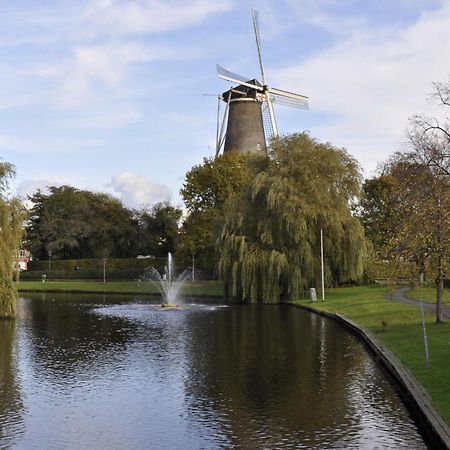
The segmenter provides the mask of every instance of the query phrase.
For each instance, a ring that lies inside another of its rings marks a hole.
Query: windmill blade
[[[252,9],[252,14],[253,24],[256,42],[260,67],[261,73],[262,84],[265,85],[267,84],[266,81],[265,73],[262,56],[262,52],[260,35],[259,26],[259,12],[256,10]]]
[[[274,134],[272,123],[270,116],[269,109],[267,101],[263,101],[261,109],[262,113],[263,124],[265,133],[266,141],[270,141]]]
[[[283,90],[275,88],[270,88],[270,92],[274,94],[291,98],[296,99],[302,99],[308,101],[309,97],[299,94],[288,91]]]
[[[285,106],[301,109],[309,109],[309,98],[305,96],[287,91],[282,90],[274,88],[270,88],[268,91],[274,103]]]
[[[250,78],[245,77],[234,73],[228,70],[217,64],[217,74],[219,78],[252,88],[263,92],[263,87],[249,83]]]

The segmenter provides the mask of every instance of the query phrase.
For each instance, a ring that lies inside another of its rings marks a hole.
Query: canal
[[[205,301],[178,309],[160,309],[149,300],[109,296],[83,295],[30,294],[19,300],[17,321],[0,321],[0,448],[27,449],[273,449],[277,448],[314,449],[428,448],[392,382],[377,365],[361,343],[340,324],[300,309],[283,306],[230,306]]]

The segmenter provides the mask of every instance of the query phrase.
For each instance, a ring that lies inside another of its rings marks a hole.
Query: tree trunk
[[[442,264],[443,260],[442,256],[439,256],[438,263],[438,277],[436,281],[436,322],[439,323],[443,322],[442,301],[443,291],[444,277],[443,266]]]

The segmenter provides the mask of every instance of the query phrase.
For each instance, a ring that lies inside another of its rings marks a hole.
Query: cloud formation
[[[328,123],[322,123],[312,130],[317,136],[348,148],[359,159],[373,170],[378,162],[397,149],[404,140],[408,117],[416,113],[426,112],[437,113],[425,100],[432,88],[431,81],[444,81],[448,71],[448,61],[442,56],[450,54],[450,41],[448,37],[448,25],[450,21],[450,7],[447,3],[438,10],[423,13],[418,20],[405,27],[370,28],[356,20],[334,44],[300,64],[284,68],[276,73],[277,85],[310,95],[312,111],[330,116]],[[436,80],[436,74],[441,74],[441,80]]]
[[[162,0],[139,0],[131,2],[127,0],[93,0],[86,11],[86,18],[106,30],[111,30],[115,33],[136,34],[172,31],[177,29],[184,28],[197,24],[213,13],[223,12],[231,9],[232,4],[231,0],[195,0],[191,1],[177,0],[173,1]]]
[[[107,187],[112,188],[115,193],[118,194],[124,205],[130,208],[141,208],[157,202],[165,201],[169,201],[171,197],[171,191],[166,185],[155,183],[143,176],[129,171],[124,171],[113,176],[110,183],[108,183]]]

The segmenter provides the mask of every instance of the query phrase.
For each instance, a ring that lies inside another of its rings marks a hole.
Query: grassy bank
[[[450,390],[448,390],[448,379],[450,372],[450,323],[434,324],[434,313],[426,311],[426,321],[430,352],[430,368],[426,368],[420,310],[415,305],[405,305],[389,301],[384,298],[386,289],[382,287],[372,286],[334,289],[327,290],[325,303],[320,301],[313,303],[303,300],[291,303],[305,304],[316,309],[341,314],[351,319],[372,332],[378,340],[386,344],[397,357],[414,375],[417,381],[421,383],[429,394],[435,407],[446,421],[450,425]],[[382,322],[387,323],[387,328],[382,326]]]
[[[148,282],[139,283],[135,281],[113,281],[104,283],[99,281],[69,281],[47,281],[43,283],[40,281],[20,281],[18,286],[19,292],[53,292],[76,293],[100,293],[123,294],[158,294],[159,292],[157,287],[154,283]],[[201,281],[196,283],[186,282],[183,287],[183,294],[188,296],[211,297],[223,297],[223,287],[221,281]]]

